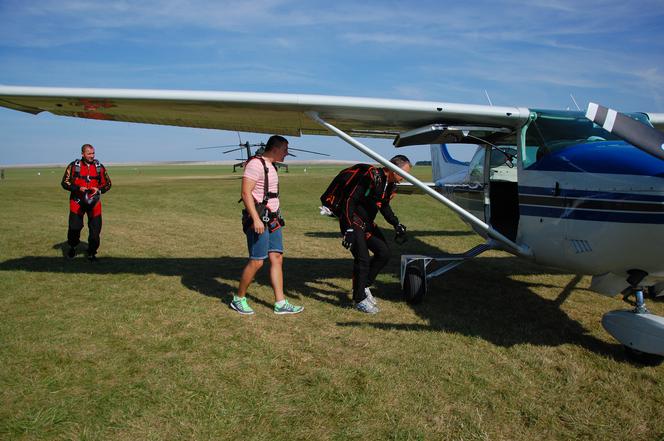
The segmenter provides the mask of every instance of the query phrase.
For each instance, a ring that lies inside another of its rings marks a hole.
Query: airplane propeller
[[[664,134],[658,130],[634,119],[624,114],[595,103],[589,103],[586,114],[586,117],[595,123],[601,125],[605,130],[618,136],[638,148],[664,161]]]

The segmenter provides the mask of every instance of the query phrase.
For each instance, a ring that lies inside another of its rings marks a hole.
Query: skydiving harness
[[[247,160],[244,167],[253,159],[259,159],[263,165],[264,173],[264,193],[261,202],[254,201],[257,213],[270,232],[273,232],[285,225],[285,221],[282,216],[279,208],[276,212],[270,211],[267,205],[269,199],[279,197],[279,187],[277,182],[277,192],[269,192],[269,180],[268,176],[269,170],[263,157],[259,155],[255,155]],[[253,220],[246,207],[242,211],[242,221],[243,231],[247,232],[253,224]],[[276,164],[272,163],[273,166],[277,172]],[[242,198],[239,198],[238,203],[243,202]]]
[[[99,161],[95,159],[92,163],[95,165],[97,176],[92,176],[88,175],[84,177],[82,177],[80,173],[81,167],[81,161],[82,160],[78,159],[74,161],[74,172],[72,178],[72,182],[74,182],[76,178],[84,178],[89,184],[91,179],[96,179],[101,185],[101,171],[102,167]]]
[[[73,166],[72,185],[76,180],[78,178],[83,178],[88,184],[92,180],[96,180],[100,188],[101,184],[101,179],[102,167],[99,161],[95,159],[93,163],[96,169],[96,176],[90,176],[89,174],[84,177],[80,174],[81,168],[81,159],[75,159]],[[90,198],[87,193],[88,192],[84,193],[83,197],[74,197],[74,200],[79,203],[83,203],[87,205],[93,205],[100,199],[100,195],[101,191],[99,190]]]

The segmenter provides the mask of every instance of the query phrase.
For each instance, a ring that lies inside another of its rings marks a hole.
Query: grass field
[[[239,177],[226,166],[145,166],[109,168],[114,187],[104,198],[104,225],[98,262],[62,259],[62,246],[66,236],[67,194],[59,187],[63,169],[9,169],[0,183],[0,397],[0,439],[162,440],[189,439],[310,440],[568,440],[664,440],[664,366],[642,366],[628,361],[621,346],[600,327],[603,312],[627,307],[620,298],[606,298],[588,291],[589,279],[536,266],[500,252],[487,253],[433,282],[426,302],[413,308],[400,300],[397,257],[402,253],[462,252],[481,241],[446,209],[424,196],[398,196],[393,203],[395,211],[410,230],[410,239],[403,247],[392,243],[394,256],[374,290],[383,311],[372,317],[351,309],[350,254],[340,246],[335,221],[317,215],[317,198],[340,167],[291,166],[290,174],[281,173],[282,204],[288,221],[285,231],[285,287],[292,302],[306,306],[299,316],[275,316],[272,312],[272,294],[265,267],[249,291],[256,315],[242,317],[227,308],[246,258],[246,245],[239,223]],[[664,316],[664,303],[649,301],[650,310]],[[417,166],[416,175],[428,180],[431,171]]]

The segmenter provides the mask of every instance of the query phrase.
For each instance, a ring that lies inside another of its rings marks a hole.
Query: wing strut
[[[445,205],[465,220],[471,223],[485,232],[491,238],[499,242],[517,254],[526,257],[532,256],[532,251],[527,247],[518,245],[484,222],[464,209],[434,190],[429,187],[410,174],[404,171],[380,155],[358,141],[343,131],[325,121],[315,112],[306,112],[307,116],[317,123],[324,127],[360,151],[378,162],[392,171],[398,174],[427,194]]]

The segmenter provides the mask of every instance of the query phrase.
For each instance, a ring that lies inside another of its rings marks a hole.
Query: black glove
[[[407,230],[406,226],[400,223],[394,227],[395,229],[395,241],[400,244],[405,242],[407,239],[406,234],[406,230]]]
[[[354,230],[352,229],[347,229],[345,233],[344,234],[342,241],[342,246],[347,249],[351,249],[354,242]]]

